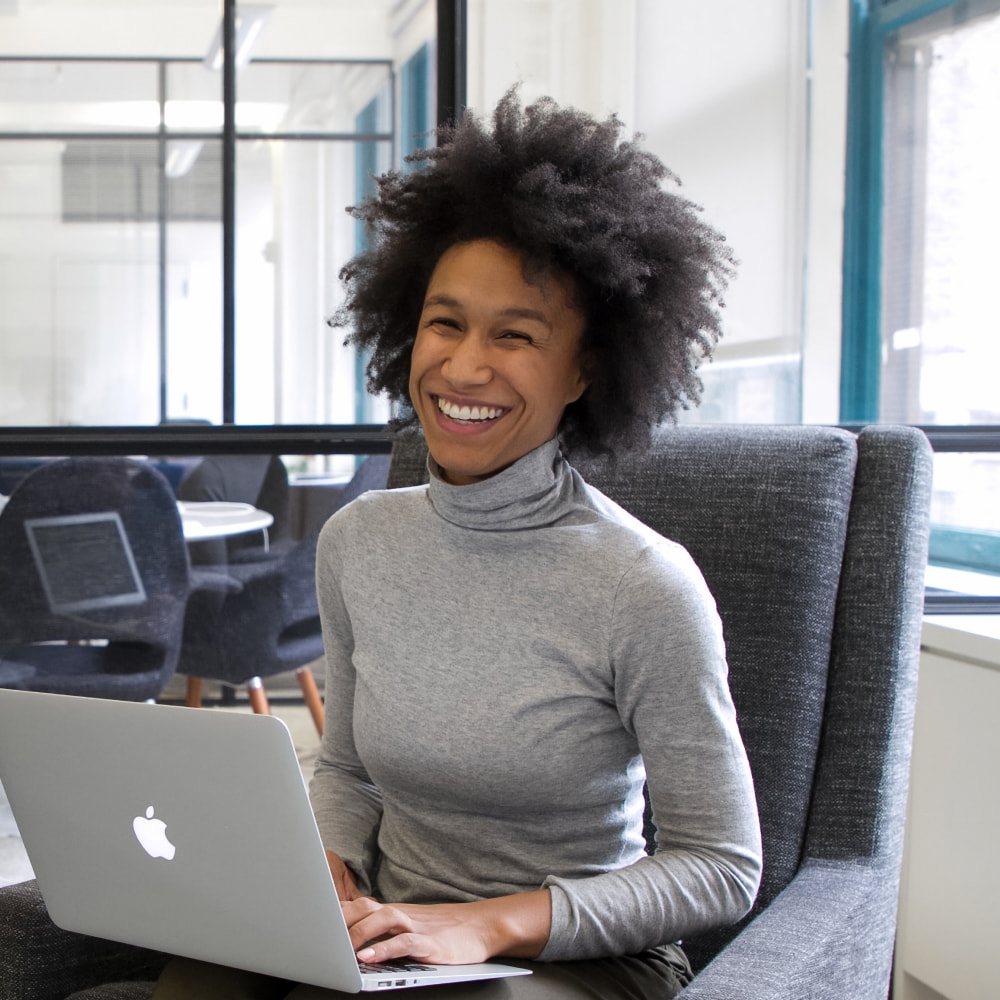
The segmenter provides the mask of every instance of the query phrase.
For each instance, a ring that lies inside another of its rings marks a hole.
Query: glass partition
[[[339,270],[364,241],[345,209],[372,190],[372,175],[397,165],[414,139],[400,140],[400,129],[420,128],[424,143],[430,120],[398,110],[433,107],[434,74],[402,72],[434,47],[435,4],[409,4],[406,11],[361,0],[330,5],[284,0],[253,10],[255,33],[242,32],[244,17],[236,17],[234,131],[226,136],[219,3],[123,5],[113,34],[99,28],[100,3],[54,0],[50,4],[21,6],[5,20],[0,45],[0,427],[147,427],[164,423],[233,421],[242,425],[383,423],[388,408],[367,394],[361,359],[327,323],[340,301]],[[231,355],[226,347],[229,302],[234,316]],[[231,195],[235,218],[224,210]]]

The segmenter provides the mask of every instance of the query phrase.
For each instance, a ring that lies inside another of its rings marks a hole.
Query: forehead
[[[477,240],[453,244],[442,255],[432,273],[426,295],[431,296],[444,285],[466,285],[480,293],[486,290],[499,296],[507,295],[543,301],[552,308],[567,308],[580,311],[576,284],[570,275],[558,267],[546,267],[532,262],[520,251],[491,240]]]

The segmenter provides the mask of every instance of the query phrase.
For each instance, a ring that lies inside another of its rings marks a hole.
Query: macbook
[[[63,615],[89,610],[144,603],[146,595],[120,515],[115,511],[25,519],[24,525],[37,570],[51,611]]]
[[[352,993],[530,973],[493,962],[470,966],[422,966],[406,963],[362,972],[354,954],[288,729],[277,717],[0,689],[0,776],[52,921],[65,929]]]

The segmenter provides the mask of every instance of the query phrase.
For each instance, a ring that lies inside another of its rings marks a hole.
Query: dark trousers
[[[605,959],[548,963],[512,961],[507,963],[533,969],[533,976],[424,987],[410,993],[414,1000],[578,1000],[665,1000],[676,995],[691,979],[691,969],[683,952],[677,945],[668,945],[636,955]],[[153,1000],[324,1000],[336,1000],[350,994],[290,982],[186,959],[174,959],[168,965],[154,991]]]

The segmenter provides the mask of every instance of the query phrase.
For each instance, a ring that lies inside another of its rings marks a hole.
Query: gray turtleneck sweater
[[[543,961],[626,955],[738,918],[750,907],[759,882],[761,850],[754,792],[731,701],[720,621],[702,576],[684,549],[651,531],[581,479],[551,441],[487,481],[457,488],[432,475],[429,487],[368,493],[332,516],[319,538],[317,579],[327,658],[325,730],[310,793],[323,841],[353,869],[363,890],[391,902],[467,901],[548,886],[552,900],[552,928]],[[658,852],[647,857],[642,836],[643,782],[648,781],[658,835]]]

